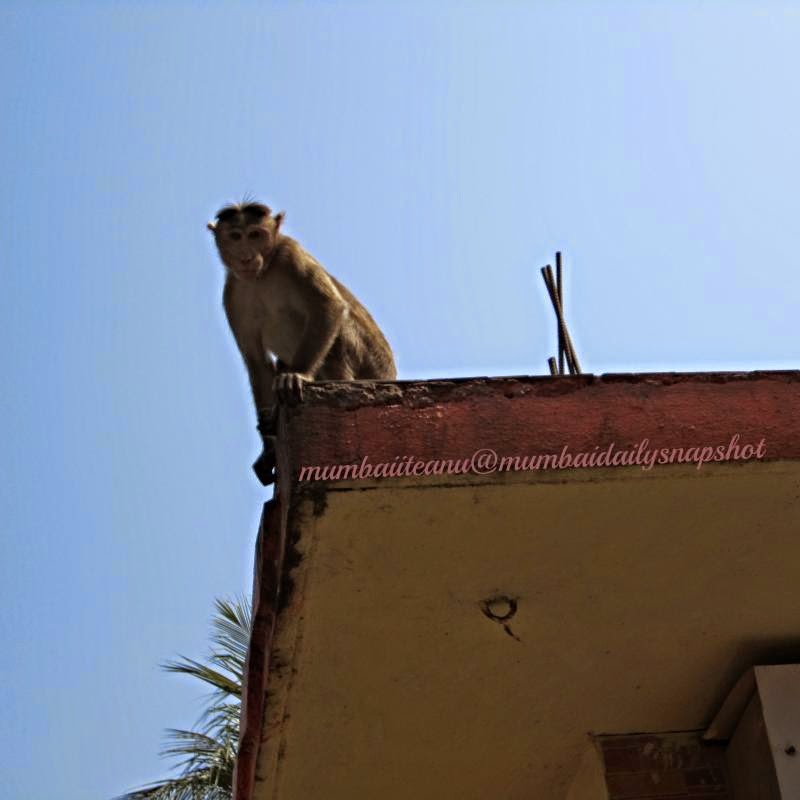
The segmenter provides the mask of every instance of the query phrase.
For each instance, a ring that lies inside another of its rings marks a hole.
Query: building
[[[235,800],[434,800],[507,800],[764,799],[800,797],[800,544],[800,371],[782,372],[600,375],[312,385],[302,406],[282,410],[279,439],[279,487],[265,508],[256,554],[253,633],[245,681]]]

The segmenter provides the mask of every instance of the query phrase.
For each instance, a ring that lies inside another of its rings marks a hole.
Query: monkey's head
[[[285,215],[283,211],[273,216],[270,209],[264,205],[256,203],[243,203],[224,207],[217,214],[214,221],[208,223],[207,227],[213,233],[220,256],[225,266],[238,278],[245,280],[257,280],[268,264],[277,240],[280,226]]]

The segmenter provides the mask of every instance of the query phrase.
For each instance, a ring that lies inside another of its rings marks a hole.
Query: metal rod
[[[548,363],[549,369],[552,376],[558,375],[558,369],[555,357],[548,357]]]
[[[559,323],[559,330],[562,335],[566,360],[570,374],[580,374],[581,370],[569,332],[566,323],[564,316],[563,309],[556,295],[556,286],[552,275],[552,271],[548,272],[549,285],[549,289],[554,306],[557,301],[558,303],[556,312]]]
[[[565,352],[567,361],[571,374],[580,374],[580,366],[574,351],[573,345],[563,317],[563,313],[557,293],[556,285],[553,275],[551,265],[541,268],[541,269],[549,295],[555,311],[559,327],[562,334],[565,347]]]
[[[559,303],[562,309],[564,308],[562,277],[562,271],[561,252],[557,251],[555,255],[556,267],[556,284]],[[564,341],[560,325],[558,331],[558,374],[564,374]]]

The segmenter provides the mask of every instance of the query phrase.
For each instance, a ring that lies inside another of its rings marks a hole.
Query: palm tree
[[[181,656],[176,660],[161,665],[167,671],[196,677],[213,688],[208,707],[198,721],[197,730],[168,729],[162,756],[180,760],[174,768],[182,770],[178,776],[153,783],[120,796],[114,800],[231,800],[233,773],[239,735],[239,719],[242,681],[252,622],[249,602],[242,598],[232,601],[216,598],[216,609],[212,621],[212,652],[206,664]]]

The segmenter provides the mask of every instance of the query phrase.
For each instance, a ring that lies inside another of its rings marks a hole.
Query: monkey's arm
[[[259,357],[249,349],[247,340],[242,342],[236,337],[250,380],[257,416],[257,426],[262,442],[262,451],[252,466],[261,483],[266,486],[274,483],[276,462],[275,445],[275,425],[274,386],[276,370],[271,360],[263,354]]]
[[[290,367],[296,372],[311,379],[317,374],[333,344],[348,314],[348,307],[342,302],[321,296],[316,298],[309,311],[309,317],[302,337]]]
[[[271,360],[265,354],[257,355],[242,353],[243,359],[247,369],[253,395],[256,411],[260,418],[262,414],[272,412],[274,405],[274,383],[277,372]]]
[[[257,427],[262,440],[262,452],[252,466],[261,483],[266,486],[275,481],[276,456],[275,451],[275,422],[274,385],[276,370],[271,360],[263,355],[259,358],[248,353],[240,347],[250,380],[257,414]]]
[[[263,412],[271,411],[274,404],[274,391],[273,387],[276,371],[274,364],[266,352],[262,340],[261,321],[257,313],[252,307],[252,293],[243,290],[236,283],[236,279],[228,277],[223,294],[223,304],[230,327],[248,374],[256,410],[259,415]]]
[[[263,444],[262,451],[253,466],[256,475],[265,486],[274,482],[276,461],[274,442],[274,383],[276,369],[271,359],[263,349],[259,327],[254,322],[255,318],[249,313],[241,295],[237,296],[233,283],[226,283],[223,302],[228,320],[237,345],[247,370],[257,415],[257,425]]]
[[[262,451],[251,467],[262,484],[268,486],[276,481],[275,424],[274,385],[276,370],[271,360],[263,355],[259,358],[251,357],[243,351],[242,355],[246,365],[252,389],[257,415],[257,426],[262,442]]]
[[[312,258],[299,249],[289,251],[287,260],[283,266],[286,279],[293,289],[288,295],[294,298],[297,308],[305,317],[305,325],[302,335],[293,355],[287,372],[278,376],[276,386],[279,397],[286,399],[293,397],[302,400],[302,382],[314,379],[329,352],[349,313],[349,306],[325,270]]]

